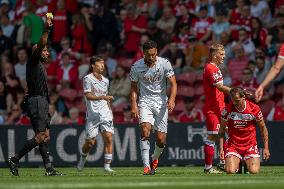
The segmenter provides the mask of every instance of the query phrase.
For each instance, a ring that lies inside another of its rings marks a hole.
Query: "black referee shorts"
[[[32,96],[28,98],[27,105],[27,113],[30,118],[33,129],[36,132],[42,132],[50,128],[50,123],[49,104],[47,98],[43,96]]]

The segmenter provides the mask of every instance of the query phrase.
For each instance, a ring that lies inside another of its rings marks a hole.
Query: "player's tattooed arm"
[[[132,81],[131,84],[130,101],[131,99],[131,116],[134,118],[138,118],[139,116],[137,101],[138,97],[138,89],[137,82]]]
[[[216,84],[215,86],[218,90],[223,92],[227,94],[229,94],[229,93],[231,89],[230,87],[226,86],[221,83]]]
[[[258,126],[259,124],[260,131],[263,141],[264,145],[263,152],[263,159],[269,159],[270,155],[269,148],[269,136],[267,128],[263,119],[258,121],[257,122]]]
[[[176,78],[174,75],[168,78],[168,79],[171,85],[171,89],[170,94],[168,101],[168,109],[170,112],[173,111],[173,110],[175,106],[175,100],[177,92],[177,85]]]
[[[226,121],[223,119],[221,119],[221,121],[218,136],[219,134],[219,149],[220,159],[224,159],[225,158],[224,155],[224,151],[223,146],[225,138],[226,125]]]
[[[113,100],[113,96],[96,96],[90,92],[86,92],[88,93],[85,93],[85,95],[88,101],[89,100],[94,100],[92,101],[97,100],[106,100],[107,102],[111,102],[109,101]]]

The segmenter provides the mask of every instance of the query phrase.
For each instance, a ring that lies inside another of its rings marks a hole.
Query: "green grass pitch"
[[[20,177],[16,177],[12,176],[7,168],[0,168],[0,188],[11,189],[28,189],[45,188],[49,189],[53,188],[64,189],[106,188],[145,188],[166,189],[170,188],[181,189],[179,188],[218,189],[222,188],[239,189],[246,188],[261,189],[284,188],[284,166],[263,166],[259,175],[228,175],[224,174],[220,175],[205,175],[203,172],[203,167],[159,167],[158,172],[154,175],[142,176],[142,167],[114,167],[116,173],[112,175],[106,175],[102,170],[102,168],[85,168],[83,172],[79,172],[74,168],[56,168],[65,174],[65,176],[51,177],[44,176],[44,170],[41,168],[20,168]]]

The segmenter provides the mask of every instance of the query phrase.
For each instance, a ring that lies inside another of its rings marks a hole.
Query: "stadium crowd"
[[[128,75],[132,64],[137,60],[143,57],[142,44],[149,39],[157,42],[160,56],[169,59],[174,69],[178,84],[178,91],[175,110],[170,115],[169,119],[173,122],[200,122],[205,120],[202,110],[204,99],[202,81],[202,70],[208,59],[208,47],[214,40],[222,43],[226,49],[226,57],[222,72],[224,79],[224,84],[228,86],[240,86],[252,93],[262,81],[277,57],[279,49],[284,40],[284,0],[124,0],[120,1],[74,0],[0,0],[0,75],[0,124],[5,125],[13,124],[22,125],[30,124],[23,105],[26,89],[26,64],[31,53],[33,45],[37,43],[43,31],[43,21],[47,12],[52,12],[54,16],[54,27],[51,33],[50,48],[51,55],[49,63],[45,65],[47,74],[50,99],[51,124],[74,124],[83,125],[86,110],[82,90],[82,79],[89,71],[89,57],[97,53],[105,59],[107,69],[104,74],[110,79],[110,94],[114,96],[112,106],[115,123],[137,123],[131,118],[129,104],[130,82]],[[282,71],[268,89],[260,103],[264,117],[270,121],[284,121],[284,71]]]

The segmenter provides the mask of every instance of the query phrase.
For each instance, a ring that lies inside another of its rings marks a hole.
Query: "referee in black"
[[[26,142],[21,150],[12,157],[8,158],[8,164],[10,168],[11,173],[16,176],[19,176],[18,170],[19,160],[31,150],[37,146],[39,146],[39,150],[42,157],[43,161],[46,171],[45,175],[50,176],[63,175],[55,170],[51,164],[49,156],[49,151],[48,142],[50,138],[49,134],[50,126],[49,103],[48,89],[47,84],[46,78],[47,78],[45,69],[43,64],[48,61],[49,54],[47,45],[49,32],[52,26],[52,18],[49,16],[47,16],[43,34],[42,35],[38,44],[33,47],[33,51],[31,56],[26,66],[26,78],[27,82],[28,92],[26,99],[26,104],[28,116],[30,117],[31,123],[36,136]]]

